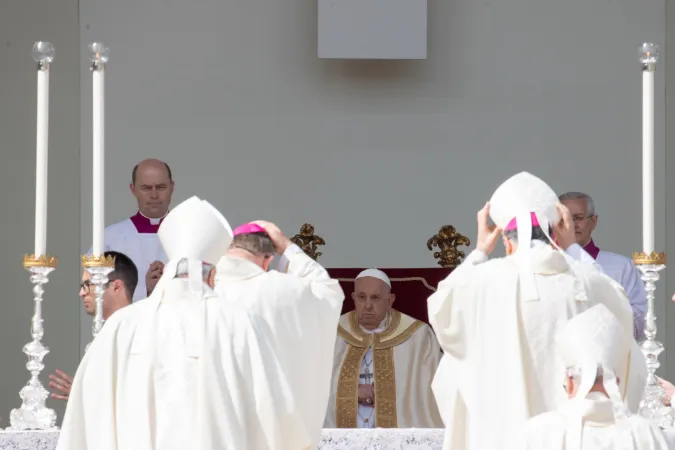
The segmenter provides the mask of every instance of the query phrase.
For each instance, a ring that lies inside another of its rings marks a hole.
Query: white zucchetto
[[[382,271],[378,269],[373,268],[367,269],[363,271],[356,276],[355,280],[366,277],[370,277],[379,279],[385,283],[391,288],[391,282],[388,276]]]

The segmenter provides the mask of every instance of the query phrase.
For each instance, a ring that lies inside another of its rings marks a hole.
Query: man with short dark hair
[[[132,194],[137,200],[138,210],[135,215],[122,221],[106,227],[104,235],[104,251],[118,251],[127,255],[134,263],[138,269],[138,282],[133,295],[133,301],[146,298],[152,291],[161,276],[166,256],[157,237],[157,232],[162,221],[168,212],[174,188],[174,183],[171,170],[167,163],[156,159],[146,159],[137,164],[132,171],[131,183],[129,187]]]
[[[106,321],[114,312],[123,307],[131,304],[134,291],[138,282],[138,270],[136,266],[129,257],[122,253],[114,251],[107,251],[103,255],[115,258],[115,270],[108,275],[108,283],[103,295],[103,317]],[[85,309],[88,315],[93,316],[96,310],[95,295],[91,281],[91,275],[87,270],[83,270],[79,294],[82,299]]]
[[[228,251],[229,255],[250,260],[260,267],[265,271],[269,271],[269,266],[274,257],[276,251],[273,243],[269,235],[264,232],[249,232],[235,235]]]
[[[115,258],[115,269],[108,276],[108,281],[103,296],[103,319],[106,320],[116,311],[131,304],[133,294],[138,281],[138,271],[132,260],[122,253],[113,251],[104,252],[104,256]],[[67,400],[69,395],[73,379],[66,373],[57,369],[54,373],[49,375],[49,386],[56,391],[51,394],[52,398],[63,400]],[[83,270],[79,294],[88,315],[94,316],[96,309],[95,295],[91,281],[91,276],[88,271]]]

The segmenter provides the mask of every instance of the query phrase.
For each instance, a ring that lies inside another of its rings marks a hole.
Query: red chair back
[[[388,269],[379,269],[386,273],[392,283],[391,292],[397,296],[393,307],[399,311],[421,321],[428,323],[427,304],[428,297],[436,291],[438,284],[452,272],[453,268],[412,268],[408,269],[402,268]],[[354,290],[354,281],[357,275],[364,269],[358,268],[333,268],[327,269],[331,277],[339,281],[345,293],[345,298],[342,313],[346,313],[354,309],[354,304],[351,295]]]

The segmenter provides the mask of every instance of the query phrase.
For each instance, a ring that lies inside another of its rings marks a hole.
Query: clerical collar
[[[166,215],[161,218],[153,219],[145,217],[139,210],[136,215],[132,216],[130,219],[136,228],[137,232],[140,234],[155,234],[159,231],[159,226],[166,216]]]
[[[365,328],[359,324],[359,326],[363,332],[364,332],[368,334],[376,334],[382,332],[386,330],[389,324],[390,312],[387,313],[387,314],[380,324],[378,328],[371,330],[369,330]]]
[[[595,242],[591,239],[588,244],[586,244],[583,248],[587,253],[595,259],[598,257],[600,250],[594,243]]]

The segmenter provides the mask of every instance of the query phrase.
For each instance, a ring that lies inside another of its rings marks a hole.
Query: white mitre
[[[616,377],[617,370],[623,373],[621,365],[625,363],[631,349],[632,336],[625,329],[611,311],[602,304],[598,304],[571,319],[556,336],[556,348],[558,355],[565,367],[580,372],[580,381],[575,395],[575,399],[584,399],[590,392],[598,375],[602,375],[604,388],[613,404],[616,422],[626,417],[629,413],[620,393],[619,382]],[[575,423],[570,431],[578,434],[571,443],[581,442],[581,416],[578,423]]]
[[[378,269],[373,268],[367,269],[361,272],[356,276],[355,280],[366,277],[370,277],[379,279],[385,283],[391,288],[391,282],[388,276],[382,271]]]
[[[232,230],[229,224],[222,214],[209,203],[194,196],[183,202],[171,210],[160,226],[158,233],[158,237],[169,261],[165,264],[164,272],[154,291],[160,287],[159,296],[167,281],[175,277],[178,263],[181,259],[187,258],[189,267],[188,276],[191,288],[200,292],[203,285],[202,272],[202,262],[215,265],[220,258],[225,254],[232,240]]]
[[[559,201],[555,192],[542,180],[528,172],[521,172],[506,180],[494,193],[490,201],[490,215],[495,224],[503,230],[514,219],[516,220],[518,237],[518,247],[515,255],[520,261],[520,278],[524,296],[526,300],[538,299],[534,276],[528,255],[530,250],[532,225],[531,213],[535,213],[541,228],[547,235],[550,226],[559,222],[560,216],[556,206]]]

